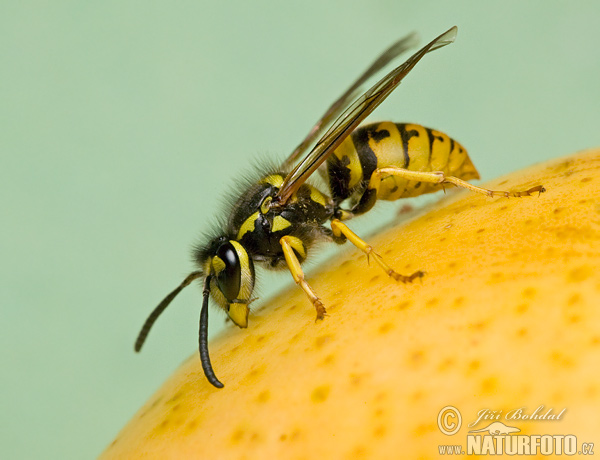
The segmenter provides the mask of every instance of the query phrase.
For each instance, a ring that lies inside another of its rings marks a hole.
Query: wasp
[[[393,279],[405,283],[423,277],[422,270],[405,276],[393,270],[377,252],[349,228],[344,222],[369,211],[378,200],[396,200],[437,191],[447,183],[489,196],[527,196],[545,191],[541,185],[520,192],[494,191],[474,186],[466,181],[480,178],[464,147],[444,133],[416,124],[385,122],[358,126],[374,109],[382,103],[424,56],[453,42],[458,28],[452,27],[419,50],[357,98],[360,86],[393,59],[415,45],[417,35],[411,34],[398,41],[381,54],[365,72],[331,105],[305,138],[279,168],[264,171],[240,195],[231,208],[228,219],[207,243],[194,248],[194,259],[198,267],[154,309],[145,322],[135,342],[135,350],[140,351],[154,322],[182,289],[197,279],[203,279],[203,298],[199,327],[199,353],[204,373],[210,383],[219,389],[224,386],[215,375],[210,361],[207,339],[209,297],[227,313],[230,319],[241,328],[246,328],[255,281],[255,264],[274,270],[288,268],[295,282],[305,293],[316,310],[317,321],[323,319],[326,314],[325,306],[307,281],[301,266],[317,243],[328,241],[340,244],[348,241],[371,258]],[[318,169],[328,186],[327,193],[307,181]],[[299,161],[302,156],[318,138],[312,149]]]

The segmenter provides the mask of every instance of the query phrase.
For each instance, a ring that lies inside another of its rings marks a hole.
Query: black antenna
[[[196,279],[201,277],[204,275],[202,271],[196,271],[187,276],[183,282],[173,291],[168,295],[163,300],[152,312],[146,320],[136,340],[134,348],[136,352],[140,351],[145,341],[150,330],[154,323],[160,315],[177,295],[178,295],[180,291]]]
[[[223,388],[224,384],[219,381],[214,372],[211,365],[208,348],[208,308],[210,289],[210,283],[212,275],[208,275],[205,280],[203,295],[203,303],[201,311],[199,327],[199,350],[202,367],[206,377],[212,385],[218,388]]]

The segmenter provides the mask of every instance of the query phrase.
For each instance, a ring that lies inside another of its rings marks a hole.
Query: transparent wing
[[[417,46],[418,42],[418,35],[414,32],[395,42],[378,57],[371,65],[327,110],[312,128],[305,138],[285,161],[283,165],[283,169],[288,169],[324,131],[329,125],[334,120],[347,109],[348,105],[355,99],[360,89],[363,84],[391,61],[408,50]]]
[[[402,80],[425,54],[452,43],[456,37],[457,27],[455,26],[439,36],[417,52],[401,65],[394,69],[352,103],[323,136],[311,151],[286,177],[273,203],[274,206],[280,206],[286,203],[293,194],[363,120],[399,85]]]

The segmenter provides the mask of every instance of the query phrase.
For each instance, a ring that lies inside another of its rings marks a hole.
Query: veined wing
[[[283,206],[299,188],[318,168],[359,124],[394,90],[425,54],[452,43],[456,37],[457,27],[455,26],[439,36],[422,48],[401,65],[394,69],[357,99],[346,110],[335,122],[310,152],[288,175],[285,179],[273,202],[272,206]]]
[[[318,138],[329,125],[334,120],[342,114],[355,99],[363,84],[396,57],[417,45],[419,36],[415,33],[411,33],[393,44],[380,55],[371,65],[326,111],[323,115],[311,129],[305,138],[285,161],[283,165],[284,170],[292,166],[297,159],[301,157],[309,146]]]

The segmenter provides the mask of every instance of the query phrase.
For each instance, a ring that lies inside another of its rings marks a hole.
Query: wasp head
[[[250,298],[254,287],[255,275],[253,263],[247,252],[241,244],[233,240],[229,240],[225,237],[220,237],[211,241],[207,247],[197,249],[195,258],[203,269],[190,273],[179,286],[164,298],[162,302],[155,308],[145,322],[138,336],[134,348],[138,353],[141,349],[149,332],[156,320],[178,294],[183,289],[195,280],[204,278],[203,302],[200,316],[199,349],[202,366],[206,376],[210,383],[216,387],[223,388],[222,384],[215,375],[212,368],[208,351],[208,307],[209,295],[225,310],[237,326],[247,328]]]
[[[212,298],[220,307],[226,311],[233,322],[240,327],[245,328],[248,323],[249,304],[255,281],[255,273],[253,263],[245,248],[238,241],[219,238],[210,245],[212,250],[202,263],[206,273],[212,275],[210,283],[210,293]]]

